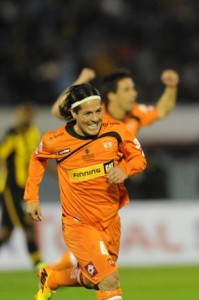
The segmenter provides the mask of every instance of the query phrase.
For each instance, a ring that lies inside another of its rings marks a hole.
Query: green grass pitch
[[[187,266],[185,267],[176,267],[132,268],[121,268],[120,271],[121,284],[123,291],[123,299],[126,300],[199,300],[199,266]],[[5,300],[25,300],[34,299],[34,295],[37,288],[37,280],[36,276],[33,272],[27,271],[12,272],[0,272],[0,299]],[[52,300],[95,300],[95,294],[93,291],[82,288],[63,288],[53,295]]]

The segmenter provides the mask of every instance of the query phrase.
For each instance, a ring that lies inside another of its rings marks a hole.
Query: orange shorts
[[[88,224],[83,223],[71,217],[67,217],[63,225],[63,231],[64,239],[69,249],[74,255],[78,261],[81,270],[85,277],[89,279],[92,283],[97,284],[102,280],[117,270],[117,261],[120,243],[120,218],[118,214],[106,229],[101,230],[95,227]]]

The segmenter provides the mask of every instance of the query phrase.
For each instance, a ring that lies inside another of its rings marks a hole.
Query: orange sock
[[[96,291],[97,299],[98,300],[120,300],[124,299],[122,297],[122,291],[121,289],[117,289],[117,290],[103,292],[99,291]]]
[[[100,300],[100,297],[99,299],[100,295],[101,292],[97,290],[96,293],[96,299],[99,300]]]
[[[51,265],[49,265],[53,270],[60,271],[64,270],[68,268],[70,268],[76,265],[77,265],[77,261],[74,255],[70,252],[65,252],[63,256],[61,258],[59,262]]]
[[[62,271],[60,271],[52,270],[48,278],[48,285],[51,290],[56,290],[60,287],[66,286],[70,287],[75,286],[77,287],[80,286],[80,285],[77,280],[78,268],[76,267],[72,267],[74,268],[69,268]]]

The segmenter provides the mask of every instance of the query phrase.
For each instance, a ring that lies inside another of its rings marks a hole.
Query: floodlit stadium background
[[[142,1],[126,0],[81,0],[69,1],[12,0],[0,2],[0,125],[0,134],[13,123],[15,105],[19,102],[29,100],[37,106],[36,123],[43,132],[57,127],[62,123],[50,115],[50,107],[61,91],[71,84],[84,66],[96,69],[97,79],[92,83],[100,88],[100,78],[117,67],[128,67],[132,72],[138,92],[138,102],[148,104],[155,103],[163,90],[159,77],[163,69],[174,68],[179,72],[181,80],[179,90],[177,105],[173,113],[168,118],[140,131],[139,137],[148,158],[153,166],[147,173],[135,178],[129,188],[132,201],[129,207],[121,211],[123,223],[123,235],[120,259],[121,266],[194,265],[199,265],[199,87],[199,65],[198,54],[199,50],[197,0]],[[41,195],[44,218],[43,224],[38,225],[38,238],[45,260],[49,261],[58,259],[65,249],[61,234],[59,196],[56,178],[47,172],[41,190]],[[0,250],[0,270],[21,269],[30,269],[30,263],[24,248],[22,232],[15,232],[10,242]]]

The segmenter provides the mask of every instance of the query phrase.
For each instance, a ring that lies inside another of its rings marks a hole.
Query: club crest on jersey
[[[90,262],[86,265],[86,269],[88,273],[89,273],[91,277],[94,277],[97,273],[98,275],[98,273],[93,263],[91,262]]]
[[[110,150],[112,147],[112,141],[108,140],[104,142],[103,141],[103,145],[105,149],[106,150]]]
[[[90,151],[89,149],[85,149],[84,153],[85,151],[85,155],[86,153],[87,155],[91,152]]]
[[[90,150],[89,149],[85,149],[84,151],[84,155],[82,157],[83,160],[87,161],[91,161],[95,159],[95,154],[90,152]]]
[[[58,155],[63,155],[61,154],[69,153],[70,152],[70,148],[68,148],[57,152]]]

